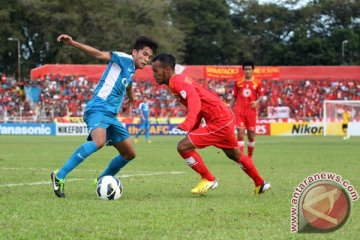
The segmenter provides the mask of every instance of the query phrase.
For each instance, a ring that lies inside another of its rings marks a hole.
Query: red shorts
[[[235,134],[235,129],[234,122],[232,119],[230,122],[223,124],[225,125],[211,124],[211,123],[203,127],[196,129],[188,134],[188,137],[194,146],[199,149],[204,148],[210,146],[214,146],[223,149],[238,148],[238,143]]]
[[[256,127],[256,115],[252,116],[244,115],[235,115],[236,123],[236,127],[239,128],[246,129],[250,131],[255,131]]]

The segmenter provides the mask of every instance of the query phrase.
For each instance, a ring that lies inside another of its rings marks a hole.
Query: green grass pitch
[[[57,137],[5,136],[1,135],[0,143],[0,239],[172,239],[340,239],[359,239],[360,229],[360,201],[353,202],[350,218],[344,226],[335,232],[324,234],[290,234],[290,201],[295,187],[306,177],[319,172],[335,172],[351,182],[360,194],[360,137],[354,137],[346,142],[339,137],[257,137],[254,161],[261,174],[272,184],[272,190],[261,196],[253,196],[253,183],[237,164],[227,159],[220,150],[210,147],[199,151],[210,169],[219,181],[219,187],[204,196],[194,196],[189,191],[199,182],[199,177],[185,163],[176,152],[176,144],[182,138],[175,136],[152,136],[153,144],[146,144],[143,136],[135,146],[138,156],[117,175],[125,186],[122,198],[116,201],[102,201],[97,198],[92,181],[105,167],[116,152],[111,146],[102,149],[90,157],[68,176],[65,187],[66,199],[55,198],[50,181],[50,172],[60,167],[78,146],[84,141],[86,137]]]

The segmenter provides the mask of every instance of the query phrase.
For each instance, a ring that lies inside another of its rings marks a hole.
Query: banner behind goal
[[[324,135],[343,135],[342,128],[343,121],[342,119],[342,115],[345,111],[349,112],[351,117],[348,126],[348,136],[360,136],[360,101],[352,100],[325,100],[323,104],[323,115]]]

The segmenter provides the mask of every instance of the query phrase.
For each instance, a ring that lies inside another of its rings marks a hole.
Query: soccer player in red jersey
[[[175,74],[175,59],[172,55],[166,54],[160,54],[153,59],[152,67],[154,77],[158,84],[164,84],[168,86],[174,95],[182,104],[188,108],[188,113],[186,119],[177,128],[187,132],[187,136],[180,141],[177,146],[177,150],[182,157],[193,170],[200,174],[202,179],[198,185],[190,191],[196,194],[204,194],[209,190],[217,187],[218,183],[216,179],[208,169],[201,157],[195,150],[210,146],[214,146],[223,150],[227,157],[238,163],[241,167],[253,180],[255,184],[255,193],[259,194],[264,192],[270,188],[270,184],[265,181],[258,172],[251,159],[240,152],[234,131],[235,127],[233,113],[217,95],[206,88],[193,81],[191,78],[183,74]],[[202,118],[206,122],[206,126],[201,125]]]
[[[247,141],[248,154],[249,158],[253,156],[255,145],[255,133],[256,127],[257,109],[264,95],[264,90],[260,81],[253,77],[253,72],[255,68],[254,62],[248,61],[243,63],[242,67],[244,72],[243,78],[238,79],[235,81],[233,98],[230,104],[234,111],[235,115],[237,131],[237,136],[238,144],[242,153],[244,150],[244,142],[245,130],[247,131],[248,143]]]

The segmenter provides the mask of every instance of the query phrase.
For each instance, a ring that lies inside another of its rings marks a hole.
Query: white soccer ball
[[[120,180],[114,176],[105,176],[101,178],[100,178],[96,185],[96,192],[98,197],[103,200],[115,200],[120,198],[123,192],[123,186]]]

